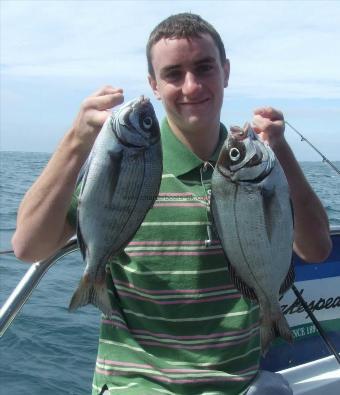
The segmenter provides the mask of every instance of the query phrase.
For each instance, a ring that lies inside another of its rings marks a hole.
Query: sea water
[[[75,313],[69,313],[67,309],[71,297],[83,272],[84,266],[79,252],[74,252],[56,263],[43,278],[15,320],[0,340],[0,394],[23,395],[77,395],[90,394],[98,341],[100,312],[90,305],[80,309]],[[25,193],[44,168],[50,156],[44,153],[0,152],[0,250],[11,249],[10,241],[15,229],[16,216],[19,204]],[[332,226],[340,226],[340,176],[324,162],[302,162],[301,166],[308,180],[326,208]],[[2,305],[28,269],[28,264],[19,261],[12,255],[0,255],[0,307]],[[336,167],[340,168],[340,162],[335,162]]]

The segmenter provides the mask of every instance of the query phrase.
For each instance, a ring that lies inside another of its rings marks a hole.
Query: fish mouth
[[[141,95],[137,101],[133,105],[133,107],[136,107],[139,102],[142,106],[147,105],[150,103],[150,99],[149,98],[144,96],[145,95]]]
[[[139,98],[126,103],[126,110],[123,115],[123,123],[129,127],[133,127],[133,126],[130,119],[130,114],[134,111],[135,111],[138,106],[140,106],[144,107],[150,103],[150,99],[146,97],[142,94]]]
[[[150,102],[150,98],[143,96],[145,95],[141,95],[139,98],[132,101],[126,104],[127,107],[125,112],[123,116],[123,121],[127,126],[135,128],[134,127],[132,123],[131,124],[130,115],[131,113],[136,110],[136,108],[140,107],[140,111],[138,112],[143,112],[144,108],[149,106]]]
[[[227,153],[227,158],[228,167],[231,173],[234,173],[243,167],[253,167],[259,165],[263,159],[263,151],[261,148],[261,144],[257,136],[248,122],[247,121],[243,127],[235,126],[230,126],[230,134],[227,139],[227,143],[226,147]]]
[[[236,141],[242,141],[249,137],[249,125],[247,122],[243,128],[242,128],[238,126],[230,126],[230,128],[231,140]]]
[[[112,122],[112,130],[119,143],[127,147],[131,147],[137,149],[143,149],[157,142],[160,137],[158,122],[152,105],[149,98],[142,95],[140,97],[128,102],[117,110],[119,113],[119,117],[115,118],[114,125]],[[126,130],[123,134],[121,131],[122,128]]]
[[[217,164],[217,168],[222,175],[233,182],[257,182],[269,174],[273,167],[274,163],[274,155],[269,147],[259,140],[259,139],[249,124],[247,122],[244,127],[232,126],[223,147]]]

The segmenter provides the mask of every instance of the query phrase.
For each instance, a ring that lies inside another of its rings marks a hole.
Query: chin
[[[202,117],[190,117],[192,118],[188,119],[184,122],[183,123],[183,129],[186,130],[190,130],[194,132],[195,130],[200,129],[209,129],[212,123],[212,121],[208,121],[205,119],[200,118]]]
[[[215,119],[216,118],[211,116],[211,113],[205,113],[207,114],[200,113],[202,114],[192,115],[186,118],[186,123],[194,125],[199,125],[203,126],[204,125],[208,125],[214,122]]]

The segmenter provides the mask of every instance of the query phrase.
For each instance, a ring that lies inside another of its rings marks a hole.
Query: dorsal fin
[[[232,266],[227,258],[229,274],[231,280],[234,284],[237,289],[242,293],[242,295],[249,299],[254,300],[258,300],[255,292],[253,288],[251,287],[238,276],[236,271],[234,267]],[[281,295],[288,291],[291,287],[294,282],[295,278],[295,274],[294,265],[292,260],[289,270],[280,288],[279,293]]]

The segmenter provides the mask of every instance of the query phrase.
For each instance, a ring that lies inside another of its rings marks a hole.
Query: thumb
[[[113,112],[110,110],[105,110],[103,111],[98,111],[94,112],[91,121],[92,125],[101,128],[104,124],[105,122],[111,114]]]

